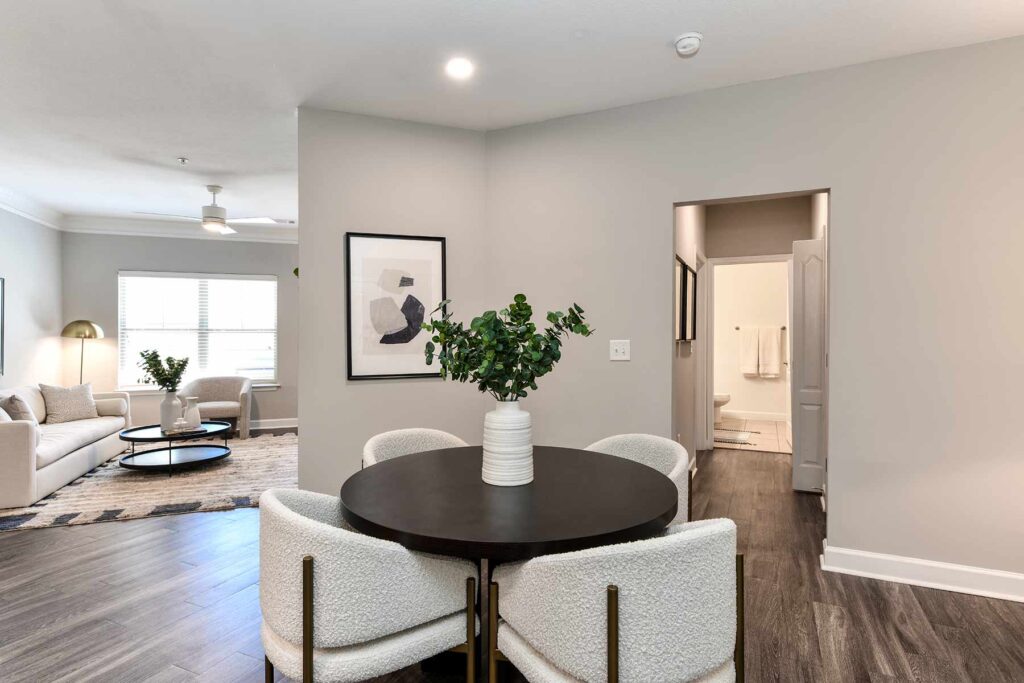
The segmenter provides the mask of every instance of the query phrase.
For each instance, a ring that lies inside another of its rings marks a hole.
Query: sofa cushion
[[[208,402],[199,403],[198,406],[202,419],[210,419],[234,417],[238,417],[240,413],[240,403],[237,401],[212,401]]]
[[[17,395],[25,401],[33,413],[36,422],[44,421],[46,412],[44,400],[38,386],[33,385],[4,390],[0,390],[0,404],[11,395]]]
[[[13,420],[8,413],[0,407],[0,423],[10,422]]]
[[[121,398],[101,398],[95,400],[97,412],[101,416],[122,416],[128,413],[128,405],[127,401]]]
[[[99,417],[97,418],[54,424],[44,424],[40,426],[41,435],[37,450],[37,459],[36,468],[41,469],[59,460],[66,455],[84,446],[88,445],[117,432],[125,427],[124,417]]]
[[[92,393],[91,384],[82,384],[67,388],[58,386],[54,386],[40,383],[40,389],[43,396],[46,410],[46,423],[55,424],[99,417]]]
[[[38,425],[38,419],[28,403],[22,396],[17,393],[12,393],[0,401],[0,407],[14,420],[25,420]]]

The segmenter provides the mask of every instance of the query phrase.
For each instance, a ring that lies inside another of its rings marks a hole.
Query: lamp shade
[[[102,328],[94,322],[86,320],[76,320],[67,324],[63,329],[61,333],[61,337],[69,338],[88,339],[99,339],[105,337]]]

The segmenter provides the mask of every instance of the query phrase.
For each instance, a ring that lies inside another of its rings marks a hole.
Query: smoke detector
[[[701,47],[703,39],[703,35],[699,32],[688,32],[679,36],[675,41],[674,45],[678,56],[682,58],[688,58],[697,54]]]

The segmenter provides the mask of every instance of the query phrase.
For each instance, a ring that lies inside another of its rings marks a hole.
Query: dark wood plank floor
[[[205,681],[262,681],[262,649],[259,642],[257,511],[240,510],[0,534],[0,679],[3,683],[62,681],[146,682]],[[700,455],[694,498],[695,518],[731,516],[740,526],[740,548],[747,557],[747,681],[1024,681],[1024,605],[821,572],[817,564],[825,525],[818,497],[789,491],[789,455],[718,450]],[[451,682],[459,678],[412,667],[377,683]]]

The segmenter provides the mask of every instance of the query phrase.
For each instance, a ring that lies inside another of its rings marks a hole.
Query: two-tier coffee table
[[[232,453],[226,442],[232,425],[228,422],[216,421],[205,421],[201,423],[202,433],[168,434],[162,431],[159,425],[153,425],[123,430],[119,435],[121,440],[131,443],[131,452],[120,459],[120,466],[130,469],[165,472],[169,475],[176,470],[196,467],[225,458]],[[224,445],[209,444],[174,445],[187,441],[217,437],[224,437]],[[169,444],[164,448],[156,448],[143,451],[136,451],[136,443],[165,443]]]

